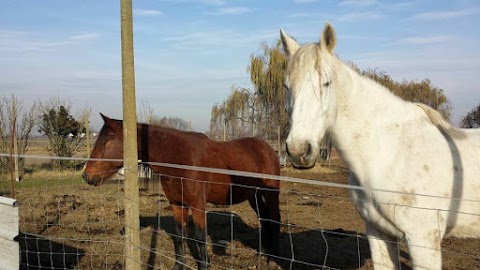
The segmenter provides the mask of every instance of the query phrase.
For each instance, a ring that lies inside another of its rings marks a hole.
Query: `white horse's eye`
[[[326,82],[322,85],[326,87],[330,86],[331,82],[329,80],[328,82]]]

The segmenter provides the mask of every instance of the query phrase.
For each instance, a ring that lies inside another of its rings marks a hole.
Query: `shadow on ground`
[[[280,256],[274,260],[284,269],[318,269],[324,265],[331,268],[340,269],[357,269],[364,265],[366,260],[370,258],[370,254],[368,242],[365,236],[351,231],[345,231],[341,228],[333,230],[310,230],[293,226],[283,226],[280,241]],[[230,251],[225,250],[231,241],[231,230],[233,225],[233,239],[254,250],[258,250],[258,228],[247,225],[240,216],[229,212],[208,212],[208,234],[213,244],[213,254],[220,256],[230,256]],[[174,222],[172,216],[144,217],[140,219],[141,227],[151,227],[156,229],[160,223],[160,229],[165,231],[170,235],[174,234]],[[149,258],[150,266],[155,260],[155,254],[151,253]],[[156,237],[152,237],[152,248],[156,245]],[[193,231],[192,223],[190,219],[190,231]],[[195,250],[190,242],[190,251]],[[192,252],[193,258],[199,258]],[[401,255],[405,257],[406,253]]]
[[[53,269],[74,269],[78,264],[85,253],[84,250],[61,243],[52,241],[48,239],[33,235],[21,233],[20,235],[16,237],[16,241],[20,243],[21,259],[21,263],[20,270]]]

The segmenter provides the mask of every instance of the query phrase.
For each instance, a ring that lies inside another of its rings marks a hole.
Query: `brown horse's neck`
[[[145,162],[149,162],[149,153],[150,149],[149,144],[150,142],[148,138],[151,130],[152,126],[145,124],[138,124],[137,128],[138,156],[139,159]]]
[[[138,124],[137,128],[138,140],[138,155],[139,159],[145,162],[163,161],[167,161],[166,158],[171,161],[171,159],[179,155],[182,148],[186,147],[186,144],[191,144],[191,142],[199,143],[202,140],[207,138],[206,135],[200,133],[181,131],[176,129],[154,125],[144,124]],[[154,156],[156,160],[150,160]],[[155,150],[155,154],[151,152]]]

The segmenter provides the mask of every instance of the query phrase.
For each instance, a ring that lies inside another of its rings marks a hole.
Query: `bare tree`
[[[156,125],[172,128],[185,131],[190,131],[192,130],[191,125],[191,123],[179,117],[164,117],[152,116],[151,119],[150,123]]]
[[[150,104],[149,101],[145,100],[142,100],[140,106],[139,111],[139,115],[138,117],[140,122],[144,122],[148,124],[150,124],[154,115],[154,110]]]
[[[37,103],[33,103],[27,111],[15,95],[12,95],[10,99],[6,96],[0,97],[0,136],[1,140],[0,147],[0,153],[8,153],[11,143],[10,137],[11,139],[13,128],[13,119],[16,118],[16,127],[15,138],[17,153],[19,155],[24,155],[28,150],[28,144],[35,122]],[[8,158],[2,157],[0,160],[0,172],[8,172]],[[18,167],[19,177],[21,178],[24,173],[25,159],[21,157],[18,160]]]

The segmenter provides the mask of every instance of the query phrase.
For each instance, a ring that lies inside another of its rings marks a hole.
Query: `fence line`
[[[294,183],[300,183],[312,185],[316,185],[346,189],[359,190],[369,192],[382,192],[400,195],[411,195],[420,197],[441,199],[456,200],[466,202],[473,202],[480,203],[480,199],[463,198],[459,198],[442,196],[426,194],[405,192],[378,188],[371,188],[346,184],[342,184],[322,181],[320,180],[312,180],[285,176],[281,176],[266,174],[234,170],[220,169],[215,168],[186,165],[157,162],[144,162],[139,159],[138,163],[152,166],[156,166],[204,172],[240,176],[244,177],[263,178]],[[88,161],[123,162],[123,159],[113,159],[93,158],[71,157],[48,156],[26,155],[16,155],[21,158],[44,159],[65,160]],[[0,153],[0,156],[11,156],[8,154]]]
[[[121,215],[114,219],[102,219],[102,215],[112,215],[112,211],[123,208],[123,193],[121,182],[109,182],[117,185],[117,190],[107,186],[102,188],[83,185],[79,182],[70,188],[64,189],[54,186],[55,182],[39,179],[46,182],[40,187],[42,191],[23,189],[19,182],[20,209],[34,215],[23,225],[25,229],[17,241],[21,242],[37,243],[33,247],[27,245],[26,256],[31,259],[25,265],[35,266],[37,262],[30,256],[39,257],[50,256],[50,261],[63,255],[63,260],[68,261],[67,257],[77,257],[77,261],[91,260],[91,266],[82,266],[91,269],[99,269],[98,260],[105,260],[104,268],[120,269],[114,263],[125,256],[118,248],[125,244],[115,233],[117,228],[126,226]],[[358,214],[351,204],[350,198],[346,192],[336,193],[335,189],[347,190],[353,187],[348,185],[283,176],[278,176],[165,163],[139,162],[140,165],[169,167],[179,169],[225,174],[247,177],[267,178],[286,182],[280,190],[282,215],[281,229],[283,253],[274,258],[285,262],[285,269],[341,269],[345,267],[331,262],[341,259],[337,253],[343,249],[342,245],[350,244],[348,267],[364,267],[365,258],[369,258],[366,252],[368,238],[362,232],[361,225],[356,225],[352,230],[351,225],[335,225],[348,230],[336,230],[330,219],[336,219],[335,215],[346,212],[324,212],[323,207],[350,207],[346,213],[358,221]],[[260,246],[261,237],[257,227],[262,219],[256,218],[256,223],[251,223],[252,219],[244,216],[254,214],[250,209],[238,209],[229,205],[227,209],[210,206],[205,212],[212,227],[207,226],[209,232],[206,244],[210,250],[217,249],[224,250],[225,259],[216,258],[214,270],[218,269],[247,268],[251,266],[243,266],[238,260],[251,253],[256,245],[247,243],[254,240]],[[143,191],[140,202],[144,209],[140,215],[145,217],[139,228],[129,228],[142,233],[142,243],[135,247],[154,257],[163,258],[162,265],[175,261],[169,238],[180,237],[187,242],[199,241],[189,235],[177,235],[167,229],[172,220],[168,218],[171,214],[161,207],[168,207],[168,202],[158,189],[153,192]],[[68,209],[61,204],[72,202],[88,193],[92,193],[95,197],[86,197],[90,202],[84,202],[71,212],[80,211],[85,217],[70,219]],[[451,255],[478,261],[479,255],[462,249],[449,251]],[[306,245],[301,241],[310,241],[314,244],[311,248],[318,252],[313,259],[301,254]],[[148,269],[157,269],[159,261],[153,259],[146,260],[144,255],[140,263]],[[22,155],[23,158],[47,159],[92,160],[87,158],[74,158]],[[75,249],[59,249],[51,248],[41,249],[42,241],[47,241],[51,245],[67,245]],[[149,247],[145,239],[149,234],[163,240]],[[95,246],[106,248],[89,251],[79,251],[82,247]],[[163,177],[175,177],[175,176],[153,173],[152,180],[159,180]],[[193,268],[195,258],[188,257],[185,268]],[[231,186],[260,190],[266,188],[232,184]],[[206,183],[205,179],[192,179],[180,177],[184,181],[193,181]],[[309,189],[297,189],[296,183],[309,185]],[[97,208],[100,212],[89,217],[93,207]],[[410,205],[390,204],[394,207],[416,207]],[[330,193],[322,193],[321,187],[329,187]],[[318,222],[305,222],[305,216]],[[151,214],[157,210],[157,217],[152,219]],[[123,161],[119,159],[109,160],[95,159],[101,161]],[[393,193],[403,195],[418,195],[399,192]],[[426,208],[435,211],[450,211],[440,209]],[[243,233],[250,235],[238,238]],[[65,262],[61,267],[69,268]],[[480,200],[468,200],[473,203]],[[257,264],[261,264],[259,255]],[[261,251],[254,254],[262,255]],[[445,200],[450,198],[438,197]],[[215,231],[221,229],[222,233]],[[112,250],[110,246],[117,247]],[[401,242],[397,241],[399,247]]]

